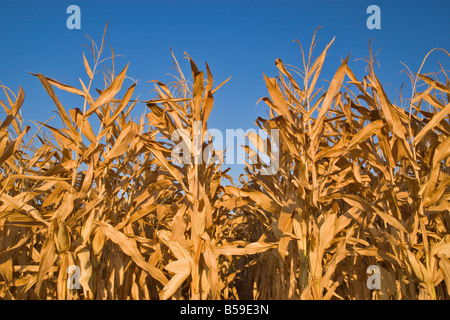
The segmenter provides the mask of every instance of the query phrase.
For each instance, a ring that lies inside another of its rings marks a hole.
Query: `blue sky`
[[[278,73],[274,63],[276,58],[281,58],[283,62],[301,67],[302,59],[298,44],[291,42],[296,39],[308,48],[316,26],[323,27],[318,33],[317,55],[332,38],[337,37],[327,56],[322,78],[330,80],[342,60],[351,53],[349,65],[360,79],[363,75],[365,63],[354,59],[367,57],[369,40],[373,38],[373,50],[381,49],[378,58],[382,66],[377,69],[380,81],[387,86],[391,99],[398,99],[396,92],[402,83],[409,83],[409,78],[399,72],[404,68],[400,61],[417,71],[426,53],[437,46],[450,51],[449,21],[450,1],[361,1],[253,1],[247,0],[203,1],[10,1],[0,0],[0,81],[16,92],[22,85],[26,96],[21,115],[27,120],[46,121],[56,108],[37,79],[27,72],[39,73],[80,88],[78,78],[89,81],[83,67],[82,52],[92,61],[85,46],[89,44],[86,33],[99,43],[107,20],[110,20],[106,41],[113,46],[116,55],[123,55],[116,62],[119,71],[130,61],[128,75],[139,81],[135,92],[143,99],[153,99],[152,84],[147,81],[156,79],[167,83],[173,79],[166,74],[173,73],[170,49],[172,47],[186,74],[190,75],[189,65],[182,52],[187,52],[202,70],[207,61],[218,84],[230,76],[231,80],[215,94],[215,106],[209,119],[209,127],[224,130],[228,128],[251,128],[258,116],[265,117],[265,103],[256,104],[259,98],[268,95],[262,75],[274,76]],[[70,30],[66,28],[67,6],[75,4],[81,8],[81,30]],[[373,3],[381,8],[381,30],[370,30],[366,27],[367,7]],[[437,60],[448,66],[449,58],[441,53],[435,53],[426,64],[425,71],[439,71]],[[79,100],[56,91],[67,108],[82,107]],[[136,112],[144,112],[145,105],[136,106]],[[125,86],[131,85],[133,80],[127,80]]]

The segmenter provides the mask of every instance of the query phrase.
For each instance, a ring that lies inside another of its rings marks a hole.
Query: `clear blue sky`
[[[44,121],[53,115],[56,108],[37,79],[26,72],[41,73],[64,83],[80,87],[78,78],[88,81],[83,67],[82,52],[91,60],[84,45],[89,44],[86,33],[99,43],[106,23],[110,21],[107,36],[108,43],[113,46],[116,54],[125,56],[117,60],[117,68],[121,69],[130,61],[129,76],[139,81],[136,93],[143,99],[153,99],[152,86],[147,80],[172,81],[167,73],[173,73],[170,46],[182,64],[186,74],[190,75],[187,59],[182,59],[184,50],[204,69],[204,60],[209,63],[217,84],[232,75],[231,80],[215,95],[215,106],[210,117],[209,127],[224,130],[228,128],[251,128],[258,116],[265,117],[265,104],[255,105],[258,99],[267,95],[262,73],[272,77],[278,73],[273,61],[277,58],[300,67],[302,62],[299,47],[293,40],[297,39],[307,48],[316,27],[323,26],[318,35],[317,55],[335,35],[336,39],[329,52],[322,76],[329,81],[343,59],[351,52],[350,66],[361,79],[366,64],[354,59],[367,57],[369,40],[373,38],[374,51],[382,48],[378,58],[381,63],[378,74],[382,83],[391,86],[391,100],[397,99],[396,92],[402,83],[408,83],[408,78],[399,72],[403,69],[400,60],[416,72],[423,58],[430,49],[440,47],[450,51],[450,1],[367,1],[363,0],[345,1],[135,1],[0,1],[0,81],[17,93],[18,85],[23,86],[26,96],[22,111],[25,120]],[[81,9],[81,30],[66,29],[66,7],[76,3]],[[366,27],[367,7],[376,3],[381,9],[381,30],[370,30]],[[450,58],[436,52],[426,65],[426,71],[438,71],[437,59],[448,66]],[[68,97],[56,90],[67,108],[80,107],[79,100]],[[144,112],[145,105],[137,106],[137,111]],[[132,81],[128,79],[124,86],[131,85]]]

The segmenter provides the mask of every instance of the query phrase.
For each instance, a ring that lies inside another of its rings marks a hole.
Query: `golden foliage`
[[[448,299],[450,295],[450,205],[450,166],[449,79],[444,83],[425,75],[411,75],[414,85],[408,111],[391,103],[374,71],[372,53],[368,59],[369,71],[362,81],[357,80],[345,58],[326,90],[316,88],[330,43],[317,59],[312,59],[313,42],[299,81],[295,80],[297,71],[277,59],[278,78],[264,77],[270,97],[261,98],[270,108],[269,119],[257,118],[257,125],[268,133],[278,128],[280,140],[278,150],[259,148],[270,158],[279,152],[279,169],[274,175],[263,175],[264,162],[247,164],[240,186],[234,185],[221,163],[177,164],[171,156],[176,145],[170,138],[176,129],[186,129],[193,141],[195,121],[200,121],[203,135],[214,103],[214,94],[224,83],[214,87],[211,70],[206,64],[206,77],[190,57],[193,84],[188,83],[174,58],[179,77],[172,87],[155,81],[156,98],[145,102],[150,111],[137,123],[129,115],[139,100],[132,100],[136,82],[120,97],[128,65],[116,77],[114,68],[104,76],[105,90],[90,91],[105,43],[98,49],[93,43],[94,63],[92,68],[83,54],[83,61],[90,83],[79,89],[35,73],[57,108],[64,128],[56,128],[44,123],[27,143],[23,138],[31,127],[25,126],[19,112],[25,96],[21,87],[16,95],[2,85],[6,100],[0,102],[6,113],[0,128],[0,299]],[[65,110],[53,87],[84,97],[83,109]],[[382,289],[371,291],[366,287],[367,267],[376,264],[381,268]],[[67,289],[67,270],[70,265],[80,266],[82,290]],[[259,147],[265,138],[252,134],[248,137]],[[201,144],[219,156],[222,150],[214,150],[211,140]],[[418,80],[428,87],[420,93],[415,91]],[[46,127],[53,137],[40,130]],[[98,134],[93,133],[98,121]]]

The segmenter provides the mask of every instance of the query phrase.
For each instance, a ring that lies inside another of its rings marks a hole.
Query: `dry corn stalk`
[[[251,134],[248,139],[269,159],[279,152],[279,169],[274,175],[263,175],[264,161],[248,164],[240,186],[234,185],[219,161],[177,163],[173,156],[177,146],[171,136],[179,131],[192,147],[183,157],[198,158],[196,144],[220,158],[223,151],[215,150],[211,139],[204,140],[216,90],[210,68],[201,72],[190,57],[192,83],[187,81],[174,57],[179,76],[172,86],[155,81],[156,98],[146,101],[149,111],[137,122],[129,115],[139,100],[132,97],[137,83],[125,87],[127,66],[117,75],[114,66],[103,76],[105,88],[94,92],[91,88],[104,50],[104,38],[99,49],[92,41],[93,65],[82,55],[89,83],[78,88],[35,73],[55,104],[63,126],[59,129],[43,122],[31,139],[24,138],[30,127],[24,126],[19,111],[26,95],[20,87],[17,96],[2,85],[5,100],[0,101],[6,113],[0,131],[0,299],[448,299],[450,295],[449,176],[450,133],[449,112],[450,83],[444,71],[445,83],[427,75],[412,75],[413,95],[407,110],[390,102],[374,70],[374,57],[368,57],[369,73],[359,82],[344,59],[326,90],[316,88],[330,43],[316,60],[311,59],[314,38],[299,81],[295,69],[275,61],[280,74],[276,79],[264,76],[270,97],[261,98],[270,108],[268,119],[258,118],[257,125],[269,133],[279,129],[279,149],[265,148],[264,137]],[[84,97],[84,106],[66,111],[54,88]],[[383,284],[380,290],[372,291],[365,286],[368,265],[379,265]],[[80,268],[80,290],[67,288],[68,270],[73,264]],[[247,146],[246,151],[254,157],[257,151]],[[200,132],[203,138],[196,142],[195,132]],[[415,92],[419,82],[425,90]]]

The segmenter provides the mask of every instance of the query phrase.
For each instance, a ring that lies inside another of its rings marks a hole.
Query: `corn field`
[[[320,76],[331,41],[318,56],[314,57],[315,37],[308,51],[301,49],[303,68],[285,65],[279,58],[275,61],[277,76],[264,76],[269,96],[260,99],[268,105],[268,116],[256,118],[257,126],[269,134],[277,128],[279,136],[278,150],[263,147],[265,138],[256,134],[248,135],[254,147],[246,146],[247,155],[263,154],[271,160],[276,151],[279,155],[279,170],[271,175],[262,174],[267,164],[261,157],[246,166],[237,183],[229,175],[229,169],[220,161],[186,164],[176,163],[171,155],[177,143],[171,141],[172,133],[180,128],[188,131],[193,139],[195,121],[200,122],[202,135],[208,130],[207,121],[213,109],[215,92],[227,82],[216,84],[208,64],[202,71],[187,54],[191,71],[186,77],[175,57],[176,81],[167,85],[155,80],[155,96],[144,101],[133,95],[137,83],[123,87],[128,67],[115,71],[114,54],[104,62],[105,37],[99,47],[91,40],[92,63],[83,55],[84,66],[90,83],[81,82],[78,88],[37,73],[31,75],[39,81],[54,103],[62,124],[61,129],[41,122],[34,134],[19,112],[26,96],[21,87],[17,93],[2,85],[0,104],[4,110],[0,130],[0,298],[6,300],[71,299],[177,299],[266,299],[270,300],[351,299],[430,299],[445,300],[450,298],[450,81],[444,69],[432,74],[410,73],[412,94],[401,107],[390,100],[374,70],[376,61],[370,49],[365,76],[358,80],[350,68],[348,56],[341,64],[330,81],[324,82]],[[57,98],[58,89],[82,97],[85,103],[68,111]],[[382,287],[373,291],[366,286],[370,265],[379,266]],[[81,289],[68,289],[68,267],[79,265]],[[200,143],[219,159],[224,150],[216,150],[211,139]],[[135,121],[129,113],[142,103],[147,107],[141,118]],[[104,89],[92,89],[94,77],[103,77]],[[108,72],[100,71],[101,63],[113,63]]]

